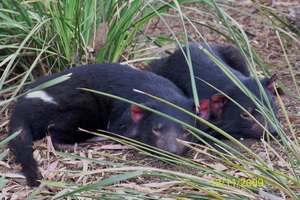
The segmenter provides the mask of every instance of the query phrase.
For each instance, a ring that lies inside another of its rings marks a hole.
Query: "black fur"
[[[78,127],[92,131],[96,131],[96,129],[103,129],[138,140],[145,143],[176,154],[183,154],[186,148],[182,145],[176,142],[176,138],[184,140],[191,141],[192,137],[186,129],[180,125],[160,116],[147,111],[137,106],[132,106],[127,103],[101,95],[78,89],[79,88],[87,88],[116,95],[147,106],[176,118],[193,126],[196,121],[192,117],[184,113],[173,107],[145,95],[133,92],[134,88],[161,98],[192,112],[196,111],[193,100],[186,98],[181,91],[173,83],[166,79],[149,72],[144,72],[133,69],[127,66],[111,63],[104,64],[88,65],[66,70],[60,73],[44,77],[42,77],[29,86],[29,90],[41,84],[64,74],[72,73],[71,78],[66,81],[43,90],[49,96],[53,98],[53,103],[37,98],[28,98],[28,95],[19,98],[13,110],[9,125],[9,136],[18,130],[22,130],[20,134],[10,142],[10,146],[17,159],[21,164],[29,186],[39,186],[38,181],[41,177],[38,171],[38,166],[32,154],[32,142],[42,138],[47,134],[51,135],[52,140],[55,145],[64,144],[72,144],[84,141],[94,136],[85,132],[78,131]]]
[[[266,124],[264,117],[257,111],[257,108],[250,98],[245,95],[224,73],[198,46],[200,45],[206,49],[214,56],[218,58],[254,95],[266,105],[266,103],[262,98],[258,85],[254,79],[250,77],[250,72],[242,55],[236,48],[227,46],[209,45],[202,43],[189,44],[189,47],[194,74],[198,93],[200,99],[212,99],[212,110],[214,114],[214,124],[228,133],[237,138],[255,138],[259,139],[263,134],[263,129],[252,119],[248,116],[237,106],[223,95],[218,94],[218,92],[202,81],[197,78],[201,78],[222,91],[241,105],[247,110],[262,124]],[[151,62],[148,69],[162,76],[167,78],[176,84],[179,88],[183,90],[187,97],[193,97],[193,95],[190,78],[190,74],[186,60],[182,51],[178,48],[172,55]],[[260,81],[267,95],[275,114],[279,111],[270,93],[272,85],[276,77],[274,76],[271,78],[265,78]],[[276,134],[274,127],[268,126],[271,133]],[[218,136],[218,132],[210,131],[212,135]],[[186,47],[184,47],[184,52],[186,52]]]

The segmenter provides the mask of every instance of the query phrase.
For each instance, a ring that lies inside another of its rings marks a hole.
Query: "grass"
[[[253,14],[237,7],[240,3],[236,1],[221,2],[212,0],[202,1],[173,1],[169,3],[162,1],[126,1],[108,0],[104,1],[86,0],[82,2],[74,1],[39,1],[3,0],[0,4],[0,69],[2,73],[0,83],[0,94],[10,94],[1,104],[1,116],[7,109],[9,104],[19,96],[21,89],[36,77],[53,73],[72,67],[95,62],[122,62],[133,63],[143,60],[150,60],[154,56],[148,56],[149,51],[158,50],[165,46],[176,44],[187,44],[191,41],[206,40],[206,35],[202,32],[204,28],[234,44],[239,48],[245,57],[253,76],[258,80],[258,71],[265,75],[271,75],[270,69],[282,69],[292,77],[290,86],[286,88],[285,83],[278,81],[279,86],[288,94],[299,101],[300,92],[296,77],[300,70],[296,56],[300,56],[298,32],[291,32],[295,29],[280,16],[279,12],[256,1],[249,3],[258,10],[258,14]],[[212,138],[217,143],[230,151],[230,155],[217,152],[220,156],[208,155],[216,161],[230,166],[249,180],[256,180],[264,183],[262,187],[251,185],[240,186],[235,185],[240,179],[228,172],[215,169],[206,164],[182,157],[171,155],[166,152],[128,140],[106,136],[140,151],[145,155],[165,162],[179,170],[167,170],[149,166],[97,151],[92,153],[111,159],[119,160],[121,164],[110,162],[102,163],[110,168],[83,172],[67,170],[68,178],[74,178],[102,174],[109,175],[85,186],[74,182],[43,182],[57,192],[42,191],[41,187],[32,191],[28,199],[41,198],[58,199],[67,197],[76,198],[115,199],[133,198],[146,199],[172,198],[177,199],[255,199],[265,197],[288,199],[299,199],[300,177],[299,179],[300,147],[295,124],[280,97],[278,99],[287,128],[283,130],[273,114],[262,108],[260,110],[270,123],[275,125],[280,138],[274,138],[273,146],[263,140],[262,145],[265,149],[265,156],[258,155],[221,130],[219,131],[247,152],[246,156],[220,141]],[[249,17],[275,33],[282,52],[287,68],[265,62],[255,49],[241,23],[229,14],[236,13]],[[159,18],[166,28],[165,33],[160,35],[149,34],[141,31],[153,17]],[[126,182],[133,183],[141,177],[159,179],[160,188],[144,184],[137,189],[127,188]],[[97,159],[57,152],[60,156],[89,162],[93,166],[102,162]],[[172,25],[167,23],[170,18],[178,20],[182,31],[174,31]],[[202,146],[185,143],[198,153],[207,155]],[[275,155],[285,168],[273,163]],[[0,189],[5,187],[6,183],[3,176],[0,180]],[[6,159],[7,151],[0,155],[0,160]],[[192,127],[190,127],[196,134],[205,135]],[[0,143],[1,149],[9,139]],[[190,56],[188,52],[186,58],[190,63]],[[188,15],[194,12],[198,17]],[[58,82],[65,80],[63,76]],[[190,34],[192,29],[196,34]],[[232,74],[228,74],[234,81]],[[118,188],[115,184],[122,184]],[[226,69],[220,63],[220,67]]]

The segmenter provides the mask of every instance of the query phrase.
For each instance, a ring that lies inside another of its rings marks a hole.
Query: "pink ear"
[[[132,105],[131,108],[131,115],[132,119],[135,123],[139,123],[142,119],[147,113],[147,110],[144,109],[138,106],[134,105]]]
[[[266,85],[267,88],[269,89],[273,89],[273,84],[276,80],[277,79],[277,75],[275,74],[273,75],[272,76],[268,81]]]
[[[200,103],[198,107],[198,113],[199,117],[201,117],[203,119],[208,120],[210,116],[210,101],[207,99],[200,101]]]
[[[213,96],[212,97],[212,111],[216,112],[218,113],[223,112],[223,107],[224,109],[225,104],[227,104],[229,100],[228,99],[225,95],[221,94],[217,94]]]

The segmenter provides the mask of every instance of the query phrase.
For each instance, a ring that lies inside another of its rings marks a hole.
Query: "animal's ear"
[[[262,86],[264,86],[270,90],[273,90],[273,84],[276,80],[277,79],[277,75],[275,74],[270,77],[272,78],[266,78],[262,79],[261,83],[264,85]]]
[[[210,116],[210,101],[207,99],[203,99],[205,100],[201,100],[198,106],[197,112],[198,110],[198,116],[205,120],[208,120]]]
[[[135,123],[139,123],[148,113],[148,111],[136,105],[132,105],[131,108],[131,115],[132,119]]]
[[[225,95],[221,94],[217,94],[213,96],[212,97],[212,102],[211,109],[212,111],[217,113],[219,114],[223,112],[224,108],[224,107],[229,101],[229,100]]]

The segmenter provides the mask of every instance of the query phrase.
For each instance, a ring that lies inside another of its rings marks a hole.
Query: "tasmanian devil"
[[[186,150],[185,146],[177,142],[176,138],[188,141],[192,141],[192,136],[187,128],[138,106],[129,104],[125,102],[83,90],[78,88],[87,88],[119,96],[146,106],[171,116],[190,125],[194,125],[195,119],[189,115],[167,104],[143,94],[132,91],[135,89],[154,95],[183,108],[192,113],[196,111],[193,100],[185,97],[181,90],[176,87],[171,81],[150,72],[144,72],[114,63],[107,63],[103,64],[88,65],[74,68],[52,75],[42,77],[32,84],[29,87],[29,93],[19,98],[13,110],[9,125],[9,136],[15,132],[20,131],[22,132],[10,142],[10,146],[14,155],[21,164],[24,173],[29,186],[38,186],[41,178],[36,160],[33,157],[32,142],[39,139],[43,138],[46,134],[50,135],[54,146],[61,149],[76,143],[85,141],[93,137],[93,135],[78,130],[78,127],[92,131],[99,129],[106,130],[135,139],[142,142],[167,151],[181,155]],[[61,83],[42,90],[30,92],[33,88],[54,78],[71,73],[71,78]],[[208,119],[210,112],[209,100],[203,100],[198,108],[198,115],[204,119]]]
[[[212,98],[211,110],[214,115],[214,124],[236,138],[255,138],[259,139],[264,133],[264,129],[257,123],[245,112],[234,103],[207,84],[201,80],[203,80],[209,83],[218,89],[222,91],[248,111],[257,121],[263,125],[267,125],[271,134],[276,134],[274,128],[268,124],[252,100],[234,84],[230,78],[211,60],[209,56],[199,49],[199,45],[206,49],[215,57],[225,65],[252,93],[266,108],[267,102],[262,98],[262,94],[257,83],[254,78],[250,77],[250,73],[246,63],[239,50],[230,46],[222,46],[203,43],[194,43],[189,45],[189,49],[191,57],[191,61],[195,78],[197,92],[201,99]],[[179,49],[169,56],[152,61],[149,65],[149,70],[169,79],[177,85],[189,97],[193,97],[189,70],[187,62],[181,49]],[[264,78],[260,80],[262,87],[266,94],[272,108],[276,115],[278,108],[271,95],[272,85],[276,78],[275,75],[270,78]],[[210,133],[216,136],[220,135],[211,129]],[[183,51],[187,54],[187,47],[183,47]]]

